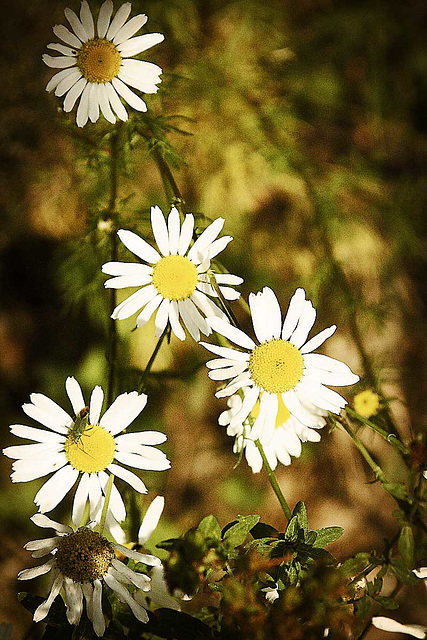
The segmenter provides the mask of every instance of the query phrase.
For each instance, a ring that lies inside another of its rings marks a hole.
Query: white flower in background
[[[81,476],[74,498],[72,518],[75,525],[80,525],[87,499],[90,504],[90,520],[98,521],[102,512],[103,498],[110,473],[125,481],[140,493],[146,493],[147,489],[139,477],[121,464],[139,469],[162,471],[171,467],[165,454],[152,446],[163,443],[167,436],[157,431],[147,431],[119,434],[130,425],[143,410],[147,401],[147,395],[135,392],[120,394],[100,418],[104,395],[100,385],[94,388],[87,408],[79,383],[72,377],[67,377],[66,388],[75,417],[71,416],[52,400],[42,394],[36,393],[30,396],[31,402],[23,405],[23,412],[47,428],[41,429],[19,424],[11,425],[11,432],[18,437],[35,441],[35,443],[8,447],[2,451],[7,456],[16,460],[12,466],[13,472],[11,476],[13,482],[25,482],[53,473],[52,477],[47,480],[35,496],[35,502],[41,512],[48,512],[55,508]],[[118,490],[113,483],[109,506],[112,517],[119,522],[124,520],[126,515],[125,506]]]
[[[117,116],[120,120],[127,121],[128,115],[121,98],[133,108],[139,111],[147,111],[146,103],[128,87],[132,87],[144,93],[157,93],[162,68],[150,62],[133,59],[130,57],[145,51],[165,39],[161,33],[150,33],[133,37],[148,20],[147,15],[139,14],[127,21],[131,11],[131,2],[123,3],[112,20],[113,4],[112,0],[106,0],[101,6],[95,27],[93,16],[87,1],[83,0],[80,11],[80,18],[69,8],[65,8],[65,15],[73,31],[62,25],[54,25],[53,33],[65,44],[51,43],[46,46],[51,49],[60,53],[59,57],[43,54],[43,60],[50,68],[62,69],[52,77],[45,90],[50,91],[55,90],[55,95],[59,97],[65,96],[63,106],[64,112],[70,112],[80,97],[76,119],[78,127],[83,127],[89,119],[93,122],[97,121],[101,112],[107,121],[115,124]]]
[[[48,598],[36,609],[33,620],[37,622],[43,620],[48,614],[53,601],[63,588],[67,617],[70,624],[77,625],[80,621],[85,600],[87,616],[91,620],[96,635],[100,637],[104,635],[106,625],[102,609],[102,597],[103,583],[112,589],[120,600],[128,604],[136,618],[144,623],[148,621],[147,611],[132,596],[125,585],[131,585],[143,591],[149,591],[151,582],[149,576],[134,571],[117,559],[115,550],[134,560],[155,567],[161,564],[158,558],[149,554],[142,554],[119,544],[109,541],[100,534],[88,527],[83,527],[75,531],[71,527],[56,522],[41,514],[36,514],[31,519],[37,526],[54,529],[57,533],[54,537],[31,541],[25,545],[26,549],[33,552],[32,557],[39,558],[50,554],[54,556],[41,565],[21,571],[17,578],[21,580],[31,579],[52,571],[52,584]]]
[[[314,429],[304,425],[294,416],[290,414],[280,395],[278,401],[278,409],[274,431],[268,431],[266,435],[261,434],[259,438],[270,467],[274,470],[279,462],[285,465],[291,465],[291,456],[299,457],[302,449],[301,443],[309,441],[314,442],[320,441],[320,435],[317,430],[323,427],[326,423],[324,419],[325,411],[304,404],[305,408],[317,417],[317,423]],[[244,400],[239,394],[235,394],[226,401],[230,408],[220,414],[218,421],[221,426],[227,426],[227,434],[236,438],[233,448],[234,453],[240,454],[244,450],[246,459],[253,472],[257,473],[262,469],[263,461],[252,434],[252,425],[258,415],[260,402],[256,402],[248,417],[242,422],[237,423],[233,420],[235,415],[240,413]],[[243,392],[244,397],[248,392],[247,388]]]
[[[273,603],[275,600],[279,598],[279,593],[277,583],[275,588],[269,587],[262,588],[260,591],[265,593],[265,597],[266,599],[269,603]]]
[[[169,322],[173,333],[181,340],[185,340],[185,332],[180,323],[180,317],[189,333],[197,342],[200,338],[200,332],[208,336],[212,331],[204,316],[217,316],[225,322],[225,315],[210,297],[217,297],[217,293],[210,280],[215,280],[224,298],[228,300],[235,300],[241,295],[230,286],[239,284],[244,280],[236,275],[212,273],[209,262],[232,241],[231,236],[218,237],[224,223],[224,218],[218,218],[208,226],[191,246],[194,229],[194,215],[187,214],[181,226],[178,210],[173,206],[166,222],[160,207],[151,207],[151,224],[159,252],[143,239],[131,231],[122,229],[117,232],[124,245],[139,258],[149,264],[110,262],[103,265],[102,271],[114,277],[106,281],[105,287],[112,288],[140,287],[137,291],[117,306],[112,315],[114,319],[127,319],[141,309],[136,321],[138,327],[144,326],[156,310],[155,331],[157,338],[161,335]]]
[[[423,639],[427,637],[427,627],[420,625],[402,624],[390,618],[381,616],[377,617],[372,617],[372,625],[381,630],[398,633],[409,635],[416,638]]]
[[[148,599],[152,601],[158,606],[176,610],[180,610],[180,606],[170,594],[167,585],[164,575],[164,569],[162,564],[153,566],[150,574],[151,582],[151,587],[149,592],[138,591],[135,595],[136,601],[144,607],[148,607]],[[139,545],[144,546],[156,528],[164,507],[164,497],[158,495],[150,504],[144,517],[138,533],[138,541]]]
[[[360,379],[343,363],[327,356],[311,353],[336,331],[335,325],[325,329],[307,341],[308,335],[315,321],[316,313],[311,302],[305,298],[305,291],[299,288],[292,298],[283,324],[279,304],[273,291],[266,286],[260,293],[248,295],[254,332],[260,344],[255,343],[247,334],[220,318],[212,317],[207,320],[213,329],[244,350],[219,346],[202,342],[205,347],[220,357],[207,363],[211,379],[219,381],[231,379],[227,386],[216,393],[216,397],[228,397],[242,389],[246,390],[241,409],[235,414],[230,423],[231,428],[244,422],[259,400],[259,410],[251,432],[251,438],[270,442],[274,434],[280,399],[291,414],[303,425],[313,429],[318,427],[319,415],[306,406],[338,414],[347,403],[345,399],[324,385],[343,386],[354,384]]]

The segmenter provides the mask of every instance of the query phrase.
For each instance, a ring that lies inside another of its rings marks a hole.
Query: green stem
[[[145,386],[145,378],[149,373],[162,344],[164,339],[168,333],[167,327],[163,332],[159,338],[151,356],[141,376],[139,388],[139,393],[143,393]]]
[[[352,439],[360,452],[373,471],[376,477],[381,483],[386,482],[386,479],[384,473],[377,463],[373,459],[368,451],[361,441],[353,431],[349,425],[347,420],[344,418],[337,421],[344,429]]]
[[[108,344],[107,361],[109,366],[107,392],[107,402],[109,406],[112,403],[114,394],[116,374],[117,354],[118,338],[116,321],[111,316],[117,304],[117,289],[111,288],[109,294],[109,309],[110,315],[108,329]],[[110,184],[111,188],[108,209],[110,217],[114,222],[117,216],[116,211],[116,206],[118,191],[118,185],[119,169],[118,165],[119,147],[119,138],[120,128],[119,126],[111,133],[111,154],[110,177]],[[117,261],[117,248],[118,244],[115,223],[113,226],[110,237],[110,257],[111,261]]]
[[[104,503],[102,511],[101,518],[99,524],[97,528],[100,534],[102,535],[104,530],[111,494],[112,488],[114,481],[114,475],[110,474],[106,488],[105,495]]]
[[[368,426],[373,430],[379,434],[386,440],[392,444],[403,454],[407,454],[409,453],[407,448],[400,440],[396,435],[387,431],[373,422],[366,418],[362,416],[355,411],[349,407],[346,408],[346,413],[360,422]]]
[[[262,446],[258,439],[255,443],[259,451],[263,461],[265,468],[267,472],[270,483],[277,497],[285,515],[288,520],[292,517],[292,513],[282,492],[273,471],[270,466]]]

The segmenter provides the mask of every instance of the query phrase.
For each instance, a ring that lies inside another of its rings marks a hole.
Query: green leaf
[[[278,531],[270,525],[262,522],[258,522],[250,531],[250,534],[256,539],[274,538],[278,536]]]
[[[389,566],[391,571],[393,572],[400,582],[407,585],[412,586],[416,584],[418,579],[416,577],[407,567],[404,563],[403,558],[395,558]]]
[[[414,541],[412,529],[408,524],[402,527],[399,537],[398,544],[399,551],[404,565],[407,569],[412,569],[414,565]]]
[[[292,515],[297,517],[299,525],[304,531],[308,531],[308,522],[307,513],[305,505],[303,501],[299,501],[295,506]]]
[[[221,530],[220,526],[216,517],[212,515],[208,515],[198,524],[197,530],[203,535],[205,539],[221,540]]]
[[[143,626],[143,631],[153,634],[158,637],[170,640],[188,640],[192,638],[199,640],[211,640],[217,637],[216,633],[200,620],[186,613],[165,608],[161,608],[149,613],[149,621]]]
[[[309,546],[313,546],[317,538],[317,532],[312,530],[305,532],[305,544],[307,544]]]
[[[238,516],[238,522],[226,530],[223,538],[229,547],[234,548],[240,545],[245,541],[248,534],[252,528],[256,525],[259,520],[260,516],[256,515],[252,516]]]
[[[342,527],[337,526],[329,527],[317,530],[317,537],[313,545],[314,547],[319,548],[323,548],[331,543],[341,537],[344,531]]]
[[[389,494],[398,499],[403,500],[408,499],[408,492],[405,484],[401,483],[394,483],[382,482],[382,486]]]
[[[383,608],[392,610],[396,609],[400,606],[399,605],[393,598],[384,596],[376,596],[372,599],[383,607]]]
[[[298,537],[298,533],[300,529],[298,518],[297,516],[293,516],[289,521],[284,534],[284,539],[288,541],[296,541]]]
[[[366,552],[361,552],[354,557],[347,560],[341,565],[341,569],[348,577],[352,578],[357,575],[362,571],[370,564],[371,560],[370,554]]]

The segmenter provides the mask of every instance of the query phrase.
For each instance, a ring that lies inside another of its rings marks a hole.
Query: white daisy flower
[[[326,424],[324,417],[327,412],[303,403],[304,407],[318,419],[314,429],[304,425],[293,415],[289,411],[283,401],[281,396],[278,396],[278,409],[275,424],[275,428],[260,436],[259,440],[262,446],[270,467],[274,470],[279,462],[287,466],[291,464],[291,456],[299,457],[302,449],[301,443],[309,441],[316,442],[320,441],[320,435],[317,430],[321,428]],[[229,409],[220,414],[218,421],[221,426],[227,426],[227,434],[236,438],[233,448],[234,453],[240,454],[244,450],[246,459],[253,472],[258,473],[262,468],[264,462],[255,442],[259,438],[254,438],[252,434],[252,426],[259,413],[260,402],[258,400],[247,418],[242,422],[236,423],[233,417],[237,414],[241,415],[241,411],[245,396],[249,390],[245,388],[242,398],[239,394],[235,394],[229,398],[227,402]]]
[[[13,464],[12,482],[25,482],[53,473],[34,497],[40,512],[48,512],[54,509],[80,478],[74,498],[72,517],[74,525],[80,525],[87,499],[90,504],[90,520],[98,521],[102,512],[103,498],[110,473],[125,481],[140,493],[147,493],[147,488],[138,476],[121,464],[139,469],[161,471],[170,468],[170,463],[164,453],[153,446],[163,443],[167,439],[165,434],[154,431],[142,431],[118,435],[132,423],[145,407],[148,396],[135,392],[120,394],[100,418],[104,394],[100,385],[94,388],[87,408],[79,383],[72,376],[66,379],[66,389],[75,417],[71,416],[52,400],[38,392],[30,396],[31,402],[23,405],[23,412],[47,428],[41,429],[19,424],[11,425],[11,432],[18,437],[32,440],[36,443],[8,447],[2,451],[5,455],[16,460]],[[118,490],[113,483],[109,506],[109,516],[120,522],[124,520],[126,515],[125,506]]]
[[[208,318],[208,322],[213,329],[244,350],[202,343],[205,347],[220,357],[207,363],[211,379],[219,381],[231,379],[227,386],[216,393],[216,397],[226,397],[234,394],[241,389],[246,389],[245,397],[240,410],[235,414],[230,423],[231,427],[244,422],[259,399],[259,411],[250,434],[254,440],[262,437],[264,441],[270,441],[274,433],[280,398],[290,412],[301,424],[313,429],[318,427],[319,415],[308,409],[307,405],[321,411],[329,411],[338,414],[348,401],[324,385],[344,386],[356,383],[360,379],[343,363],[327,356],[311,353],[336,331],[335,324],[306,341],[314,322],[316,313],[311,302],[306,299],[304,289],[298,289],[292,298],[283,324],[279,304],[273,291],[266,286],[261,292],[248,296],[254,332],[260,344],[255,343],[246,333],[219,318]]]
[[[416,638],[423,639],[427,637],[427,627],[422,625],[402,624],[390,618],[382,616],[372,617],[372,625],[381,630],[398,633],[409,635]]]
[[[106,0],[101,6],[95,27],[93,16],[87,1],[82,0],[79,18],[72,9],[66,8],[64,13],[71,27],[71,31],[63,25],[54,25],[53,33],[65,44],[51,43],[46,46],[62,55],[57,56],[43,54],[43,60],[50,68],[62,69],[52,77],[45,90],[50,91],[55,90],[55,95],[59,97],[65,96],[63,106],[64,112],[70,112],[80,97],[76,120],[78,126],[83,127],[89,119],[93,122],[97,121],[101,112],[107,121],[115,124],[117,116],[122,121],[127,121],[128,115],[120,97],[133,108],[143,112],[147,110],[146,103],[128,87],[132,87],[146,93],[157,93],[162,68],[150,62],[130,58],[161,42],[165,37],[159,33],[150,33],[133,37],[148,20],[147,15],[139,14],[127,21],[131,11],[131,2],[126,2],[120,7],[112,20],[113,6],[112,0]]]
[[[36,609],[33,619],[38,623],[47,616],[53,602],[63,588],[67,617],[70,624],[77,625],[81,619],[84,601],[86,602],[86,612],[93,625],[96,635],[100,637],[104,635],[106,626],[102,608],[103,586],[107,585],[122,602],[126,602],[137,619],[143,622],[149,621],[147,611],[132,596],[125,585],[132,585],[132,592],[135,587],[145,592],[150,590],[151,580],[147,575],[134,571],[117,559],[115,551],[119,552],[127,557],[150,566],[160,566],[161,562],[156,556],[140,553],[120,544],[109,541],[100,534],[89,527],[82,527],[76,530],[68,526],[54,521],[42,514],[36,514],[31,519],[37,526],[54,529],[57,533],[54,537],[31,541],[25,545],[26,549],[33,552],[32,557],[37,558],[52,555],[44,564],[20,571],[17,578],[21,580],[31,579],[52,571],[52,584],[48,598]]]
[[[236,300],[241,295],[231,287],[242,282],[242,278],[234,275],[214,273],[210,266],[210,260],[223,250],[231,240],[231,236],[217,237],[224,224],[224,218],[218,218],[208,226],[190,247],[194,230],[194,215],[187,214],[181,226],[178,210],[173,206],[166,222],[160,207],[151,207],[151,224],[158,251],[143,239],[131,231],[122,229],[118,231],[119,238],[128,249],[147,264],[111,262],[102,265],[103,272],[114,277],[106,281],[105,286],[111,288],[141,287],[117,306],[111,317],[115,319],[127,319],[141,309],[136,321],[138,327],[144,326],[156,310],[155,331],[157,338],[161,335],[169,322],[173,333],[181,340],[185,340],[185,332],[179,321],[180,317],[189,333],[197,342],[200,338],[200,332],[208,336],[212,331],[204,316],[215,316],[225,321],[226,316],[209,297],[217,297],[217,292],[211,282],[216,281],[222,295],[228,300]]]

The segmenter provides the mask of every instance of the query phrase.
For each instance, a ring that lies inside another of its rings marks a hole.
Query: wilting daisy
[[[159,566],[162,562],[156,557],[149,554],[143,554],[119,544],[109,541],[90,527],[82,527],[76,530],[68,526],[54,521],[42,514],[36,514],[30,519],[39,527],[55,529],[56,533],[54,537],[31,541],[25,545],[26,549],[33,552],[32,557],[39,558],[52,554],[51,558],[41,565],[21,571],[18,575],[18,579],[23,580],[31,579],[52,571],[52,584],[48,598],[34,612],[34,621],[41,621],[48,615],[51,605],[63,588],[68,622],[77,626],[81,618],[84,600],[86,604],[86,612],[93,625],[96,636],[103,636],[106,626],[102,608],[103,586],[107,585],[120,600],[127,603],[138,620],[148,622],[148,615],[143,606],[134,599],[125,585],[131,585],[146,592],[150,590],[151,580],[147,575],[134,571],[117,559],[116,550],[127,557],[150,566]]]
[[[304,425],[293,415],[292,416],[279,395],[278,400],[278,408],[274,430],[270,430],[265,434],[260,435],[259,440],[271,468],[275,469],[279,461],[285,465],[291,465],[291,456],[299,457],[302,449],[301,443],[308,441],[317,442],[321,439],[317,430],[323,427],[326,423],[324,419],[325,412],[313,406],[304,404],[305,408],[317,417],[317,423],[315,428],[311,428]],[[233,451],[238,454],[244,451],[246,459],[253,472],[258,473],[264,464],[256,443],[257,438],[252,435],[252,426],[259,413],[260,402],[258,400],[244,422],[235,423],[234,416],[240,415],[244,400],[239,394],[235,394],[227,400],[229,408],[220,414],[218,421],[220,425],[227,426],[227,434],[235,438]],[[242,394],[248,393],[248,388]]]
[[[13,471],[11,477],[13,482],[25,482],[53,473],[52,477],[47,480],[35,496],[35,502],[41,512],[49,512],[63,499],[80,477],[73,504],[73,522],[80,525],[87,499],[90,504],[90,519],[97,521],[100,516],[106,487],[110,473],[125,481],[140,493],[146,493],[147,489],[139,477],[123,465],[141,469],[162,471],[169,468],[170,464],[163,452],[153,447],[164,442],[167,438],[164,434],[154,431],[142,431],[118,435],[132,423],[145,407],[148,397],[144,394],[139,395],[136,391],[119,395],[101,417],[104,393],[99,385],[94,388],[87,408],[79,383],[72,376],[66,379],[66,390],[73,409],[74,418],[45,395],[35,393],[30,396],[31,402],[23,405],[23,412],[47,428],[41,429],[19,424],[11,425],[11,432],[18,437],[32,440],[36,443],[8,447],[2,451],[5,455],[16,460],[12,465]],[[117,489],[113,484],[109,506],[113,517],[118,521],[124,520],[126,513],[123,501]]]
[[[118,231],[119,238],[129,250],[147,264],[110,262],[103,265],[102,271],[114,277],[106,281],[105,286],[111,288],[141,287],[117,306],[112,315],[114,319],[127,319],[141,309],[136,321],[138,327],[143,326],[157,310],[155,324],[157,338],[161,335],[169,322],[173,333],[181,340],[185,340],[185,332],[180,323],[180,317],[189,333],[197,342],[200,338],[200,332],[208,336],[212,331],[204,316],[213,315],[225,320],[225,315],[210,297],[218,297],[217,291],[211,282],[215,282],[224,298],[228,300],[235,300],[241,295],[230,286],[242,283],[242,278],[230,274],[214,273],[210,264],[211,259],[223,250],[231,240],[231,236],[218,237],[224,223],[224,218],[218,218],[208,226],[192,245],[194,215],[187,214],[181,226],[178,210],[173,206],[166,221],[160,208],[156,206],[151,208],[151,224],[158,251],[143,239],[131,231],[122,229]]]
[[[115,124],[116,116],[121,120],[127,120],[128,115],[121,98],[133,108],[139,111],[147,111],[146,103],[128,87],[137,89],[145,93],[157,93],[162,68],[150,62],[130,58],[161,42],[165,37],[159,33],[150,33],[133,37],[149,19],[142,13],[127,21],[131,11],[131,3],[127,2],[120,7],[112,20],[113,6],[112,0],[106,0],[101,6],[95,27],[93,16],[87,1],[82,0],[79,18],[70,8],[65,8],[65,15],[73,31],[62,25],[54,25],[53,33],[65,44],[51,43],[46,46],[51,49],[60,53],[59,57],[43,54],[43,61],[50,67],[62,70],[53,76],[46,87],[47,91],[55,90],[55,95],[60,97],[65,95],[63,106],[64,112],[70,112],[80,97],[76,119],[78,127],[83,127],[89,119],[93,122],[97,121],[101,112],[107,121]]]
[[[324,385],[343,386],[353,384],[360,379],[345,364],[327,356],[311,353],[336,331],[335,324],[306,341],[314,322],[316,313],[311,302],[305,298],[305,291],[299,288],[292,298],[283,324],[279,304],[273,291],[266,286],[261,292],[248,296],[254,332],[260,344],[255,343],[246,333],[219,318],[209,318],[209,323],[213,329],[244,350],[202,343],[205,347],[220,357],[208,362],[209,376],[214,380],[220,381],[232,379],[227,386],[216,393],[216,397],[227,397],[243,389],[247,390],[242,405],[231,421],[232,426],[244,422],[259,399],[259,410],[251,432],[252,439],[262,438],[268,442],[272,437],[275,428],[280,399],[291,414],[303,425],[314,429],[318,427],[319,415],[307,408],[312,406],[321,411],[330,411],[337,414],[346,403],[345,399]]]

